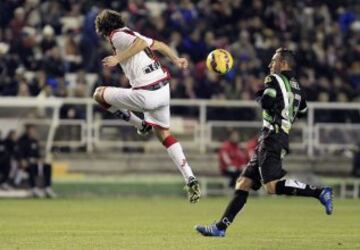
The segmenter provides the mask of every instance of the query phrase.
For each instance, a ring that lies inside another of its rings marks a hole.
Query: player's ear
[[[280,63],[281,63],[281,68],[289,68],[288,62],[286,60],[282,59]]]

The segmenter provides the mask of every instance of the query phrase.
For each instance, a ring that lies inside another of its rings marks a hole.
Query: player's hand
[[[113,67],[117,65],[118,64],[118,60],[116,56],[110,56],[106,57],[102,60],[103,66],[108,67]]]
[[[175,65],[181,69],[186,69],[188,66],[188,62],[186,58],[179,58],[174,61]]]

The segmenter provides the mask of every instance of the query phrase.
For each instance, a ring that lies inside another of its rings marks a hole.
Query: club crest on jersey
[[[269,76],[266,76],[264,82],[265,84],[269,84],[272,80],[273,79]]]

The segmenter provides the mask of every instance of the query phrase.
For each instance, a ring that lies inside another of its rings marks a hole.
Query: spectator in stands
[[[51,49],[49,49],[44,59],[43,66],[43,67],[49,78],[51,78],[55,79],[59,77],[63,77],[65,74],[65,63],[59,48],[58,47],[54,47]]]
[[[23,78],[23,80],[19,82],[18,91],[17,96],[26,97],[30,96],[29,88],[27,83]]]
[[[38,66],[38,61],[35,56],[37,47],[38,45],[36,40],[37,30],[31,27],[24,27],[19,35],[14,38],[12,43],[10,49],[9,53],[12,54],[17,62],[18,66],[23,67],[28,70],[36,70]]]
[[[76,40],[76,33],[70,30],[66,33],[65,37],[64,46],[64,57],[66,64],[66,66],[69,72],[75,72],[76,70],[80,70],[82,65],[82,58],[79,51],[79,46]]]
[[[6,43],[0,42],[0,95],[6,95],[7,93],[8,86],[10,86],[15,73],[17,62],[15,62],[8,53],[10,46],[10,45]]]
[[[9,155],[11,168],[10,173],[10,178],[12,183],[17,184],[16,179],[17,174],[19,170],[19,155],[17,139],[17,134],[15,130],[10,130],[7,135],[5,139],[5,144],[7,151]]]
[[[229,138],[221,145],[218,152],[219,164],[220,171],[222,175],[227,177],[230,179],[229,184],[230,187],[234,187],[237,179],[240,175],[243,169],[249,160],[249,157],[247,152],[239,146],[239,134],[236,130],[232,130],[230,134]]]
[[[94,27],[96,17],[99,12],[99,8],[93,5],[90,10],[89,9],[85,16],[82,32],[82,35],[80,43],[80,50],[83,60],[84,67],[86,71],[91,72],[97,72],[101,68],[100,63],[98,52],[98,48],[100,44],[100,40],[98,36],[95,31],[95,25]]]
[[[22,168],[28,172],[29,176],[29,184],[31,189],[31,193],[33,197],[38,197],[40,198],[45,196],[49,198],[53,198],[57,196],[51,188],[52,180],[52,165],[44,160],[44,156],[43,158],[41,154],[39,139],[38,141],[35,127],[31,125],[27,125],[25,128],[25,133],[18,139],[19,152],[21,163]],[[44,187],[42,191],[37,184],[37,177],[43,177]]]
[[[0,131],[0,188],[4,190],[6,190],[10,189],[10,187],[8,183],[9,181],[9,176],[11,168],[10,160],[10,156],[6,146],[5,140],[2,137]]]
[[[17,37],[20,33],[22,29],[26,26],[26,18],[25,13],[26,15],[24,8],[20,7],[19,7],[15,9],[14,13],[14,17],[11,21],[10,23],[10,27],[12,34],[13,37]]]
[[[47,76],[44,70],[40,70],[35,73],[35,76],[29,84],[29,89],[32,96],[38,96],[45,87],[46,89],[47,83]]]
[[[47,25],[43,28],[42,33],[43,37],[40,43],[40,46],[43,54],[44,56],[47,52],[49,50],[55,47],[57,47],[57,43],[55,39],[54,29],[49,25]]]
[[[66,119],[85,119],[86,115],[86,108],[84,105],[66,104],[61,108],[60,114],[61,118]],[[85,73],[83,71],[79,71],[76,77],[76,82],[74,87],[72,90],[72,95],[73,97],[82,98],[86,97],[86,87],[87,81],[85,77]]]
[[[43,24],[47,24],[54,28],[55,34],[60,34],[62,30],[62,24],[61,22],[62,18],[63,13],[64,15],[66,4],[66,0],[65,2],[55,1],[43,1],[43,2],[40,7],[41,11],[41,15],[42,21]]]

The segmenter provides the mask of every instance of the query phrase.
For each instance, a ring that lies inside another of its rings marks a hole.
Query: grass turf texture
[[[188,204],[185,199],[177,198],[106,198],[42,200],[2,200],[0,206],[1,220],[0,249],[47,249],[100,249],[104,250],[113,249],[188,249],[346,249],[360,249],[360,200],[336,200],[335,207],[335,214],[331,216],[326,216],[323,209],[317,201],[312,199],[280,198],[250,198],[244,212],[238,216],[237,220],[228,231],[226,238],[206,238],[199,235],[193,230],[193,226],[198,223],[208,223],[219,217],[228,200],[224,198],[213,198],[205,199],[195,205]]]

